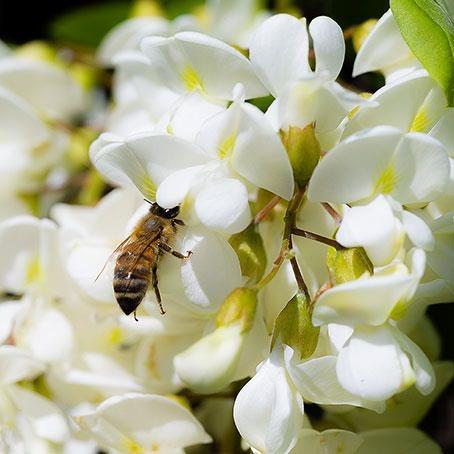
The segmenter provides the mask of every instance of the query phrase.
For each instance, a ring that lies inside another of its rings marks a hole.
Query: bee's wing
[[[154,241],[158,238],[162,231],[162,227],[159,227],[148,236],[141,237],[132,241],[131,236],[129,236],[119,244],[109,257],[97,277],[96,281],[105,269],[107,265],[123,248],[128,247],[129,256],[124,259],[123,264],[126,273],[133,271],[137,263],[143,253],[151,244]]]
[[[102,268],[99,273],[95,279],[95,283],[104,271],[107,265],[115,256],[121,249],[121,248],[127,244],[131,237],[131,235],[129,235],[126,239],[121,242],[110,255],[106,261],[105,262]]]

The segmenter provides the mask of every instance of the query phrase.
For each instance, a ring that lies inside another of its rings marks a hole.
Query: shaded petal
[[[163,18],[157,17],[137,17],[123,21],[111,29],[103,39],[97,51],[97,57],[100,62],[105,65],[111,65],[115,55],[126,50],[134,50],[139,48],[141,40],[147,36],[155,35],[164,36],[169,33],[169,22]]]
[[[377,411],[383,411],[385,408],[384,404],[368,401],[350,393],[340,386],[337,378],[336,371],[337,356],[325,356],[318,358],[311,359],[297,365],[294,353],[290,347],[286,347],[285,355],[287,370],[293,382],[298,391],[305,400],[322,405],[352,405],[371,409]]]
[[[304,18],[299,20],[292,16],[285,14],[279,14],[267,19],[257,30],[252,39],[250,46],[250,58],[256,72],[265,85],[276,98],[288,85],[311,72],[308,61],[309,39]]]
[[[211,229],[232,234],[239,232],[245,229],[251,220],[247,188],[239,181],[231,178],[222,178],[206,184],[195,196],[194,209],[196,214],[202,224]]]
[[[362,45],[358,53],[354,63],[353,74],[354,77],[366,72],[379,70],[396,64],[408,58],[412,55],[410,50],[401,35],[392,13],[389,9],[379,20]]]
[[[54,443],[62,443],[69,435],[69,431],[67,422],[62,412],[56,404],[37,393],[28,390],[20,386],[13,385],[7,389],[7,394],[14,404],[27,419],[31,424],[34,431],[37,436]]]
[[[260,367],[257,373],[241,390],[236,398],[234,408],[234,418],[237,429],[250,446],[260,451],[274,454],[287,453],[295,446],[297,440],[298,432],[303,420],[302,407],[302,402],[298,402],[297,398],[287,381],[285,369],[280,358],[280,348],[275,348],[268,359]]]
[[[201,228],[189,230],[183,242],[183,250],[189,250],[193,252],[192,256],[181,265],[181,275],[186,296],[195,305],[194,309],[202,309],[211,312],[215,312],[228,294],[235,288],[241,286],[241,271],[237,256],[232,248],[226,240],[217,234]],[[223,270],[218,273],[213,273],[213,270]]]
[[[339,382],[346,390],[367,400],[382,401],[407,388],[415,382],[415,376],[409,360],[396,341],[389,326],[383,325],[378,327],[357,327],[346,345],[339,353],[336,370]]]
[[[86,100],[82,88],[67,71],[54,65],[50,65],[40,61],[12,57],[0,59],[0,85],[10,90],[31,104],[37,111],[52,119],[65,119],[70,120],[72,116],[82,112],[86,106]]]
[[[0,348],[0,383],[3,385],[9,385],[24,380],[32,380],[45,371],[45,367],[44,364],[33,357],[26,351],[14,346],[2,345]]]
[[[177,403],[162,396],[130,393],[120,396],[111,397],[98,406],[95,412],[77,417],[77,421],[80,426],[99,440],[105,445],[121,451],[130,450],[134,447],[145,449],[163,450],[163,451],[190,446],[201,443],[208,443],[212,440],[197,420],[189,411]]]

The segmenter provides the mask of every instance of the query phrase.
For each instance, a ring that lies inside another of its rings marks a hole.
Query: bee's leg
[[[187,259],[192,255],[192,251],[188,251],[186,255],[174,250],[169,246],[168,245],[163,243],[159,243],[158,246],[158,247],[164,251],[169,253],[178,258],[183,259]]]
[[[176,224],[181,226],[185,226],[185,224],[183,220],[178,219],[174,219],[172,222],[174,223],[172,224]]]
[[[160,292],[158,287],[157,266],[156,264],[152,269],[152,283],[156,298],[161,314],[164,316],[165,312],[161,303],[161,297]]]
[[[137,321],[138,321],[137,314],[136,316],[136,311],[134,311],[133,314],[134,320]]]

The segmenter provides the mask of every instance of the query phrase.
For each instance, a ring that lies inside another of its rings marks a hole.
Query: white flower
[[[236,99],[226,111],[216,115],[205,123],[193,144],[172,136],[143,134],[132,136],[125,140],[104,134],[93,144],[90,152],[92,161],[105,176],[118,184],[134,184],[148,198],[154,197],[153,191],[157,187],[156,200],[163,207],[172,207],[185,202],[190,202],[196,216],[202,224],[212,229],[229,233],[239,232],[247,226],[251,218],[248,201],[248,191],[242,179],[289,199],[293,191],[292,171],[284,148],[278,137],[272,130],[262,113],[252,105],[242,102],[241,87],[236,90]]]
[[[300,20],[288,15],[282,14],[272,17],[264,22],[255,33],[250,46],[250,57],[254,68],[262,81],[276,99],[267,113],[270,117],[276,129],[285,129],[289,126],[303,127],[315,121],[317,134],[333,131],[353,106],[359,103],[359,98],[351,105],[344,90],[334,82],[338,75],[343,64],[345,45],[341,29],[332,19],[322,16],[313,20],[309,27],[316,59],[316,68],[313,72],[309,65],[309,36],[304,18]]]
[[[74,116],[83,112],[87,106],[85,96],[81,86],[73,78],[68,71],[57,66],[40,61],[30,59],[14,57],[0,58],[0,85],[20,97],[34,109],[37,114],[52,120],[69,120]]]
[[[378,21],[362,45],[355,60],[353,71],[353,77],[369,71],[382,71],[387,78],[387,81],[392,81],[421,67],[419,62],[412,53],[401,35],[392,13],[389,9]]]
[[[163,85],[181,94],[197,89],[208,96],[219,99],[232,100],[232,91],[237,82],[241,82],[245,88],[245,94],[247,98],[262,96],[267,93],[253,73],[251,64],[240,52],[220,41],[202,34],[194,32],[182,32],[177,34],[172,38],[165,38],[151,37],[144,40],[141,45],[142,50],[149,59],[152,66]]]
[[[260,452],[286,454],[296,445],[299,428],[303,422],[303,402],[300,395],[296,393],[292,384],[289,380],[283,362],[283,356],[280,348],[275,348],[268,359],[264,361],[253,378],[242,388],[235,401],[234,410],[235,423],[241,435],[251,447]]]
[[[75,419],[82,430],[97,439],[101,446],[117,450],[121,452],[136,452],[151,453],[156,451],[169,452],[181,452],[181,449],[195,444],[208,443],[212,440],[193,415],[186,409],[177,403],[167,398],[155,395],[137,394],[127,394],[120,396],[111,397],[98,406],[94,412],[77,416]]]
[[[428,202],[443,193],[448,182],[449,174],[449,160],[445,150],[441,143],[429,136],[419,133],[410,133],[404,134],[395,128],[387,126],[378,126],[351,135],[328,153],[317,166],[309,183],[308,198],[314,201],[324,201],[336,203],[359,202],[369,200],[379,194],[388,194],[402,204],[412,204]]]
[[[420,348],[396,328],[388,324],[378,326],[357,325],[354,330],[350,330],[338,355],[336,368],[338,380],[342,387],[351,393],[365,399],[375,401],[383,401],[415,384],[417,388],[422,394],[427,395],[434,389],[435,383],[434,371],[429,361]],[[337,326],[329,325],[332,335],[336,336]]]
[[[0,415],[2,438],[8,438],[4,435],[9,431],[20,431],[21,417],[25,420],[34,436],[56,443],[61,443],[68,435],[68,428],[67,423],[62,413],[54,403],[39,394],[19,386],[19,382],[25,380],[32,380],[45,371],[45,365],[20,348],[2,344],[0,348]]]
[[[321,295],[314,307],[313,320],[314,324],[319,325],[326,323],[338,323],[350,325],[363,324],[380,325],[393,315],[401,317],[407,306],[411,304],[411,300],[416,290],[425,269],[426,257],[424,251],[414,248],[407,257],[408,267],[401,263],[394,264],[377,272],[372,276],[363,276],[358,279],[340,284],[328,290]]]

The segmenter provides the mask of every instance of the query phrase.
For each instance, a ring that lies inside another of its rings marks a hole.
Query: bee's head
[[[160,207],[156,202],[152,203],[150,208],[150,212],[156,215],[166,219],[172,219],[178,216],[178,215],[180,211],[180,206],[176,206],[172,208],[164,208]]]

